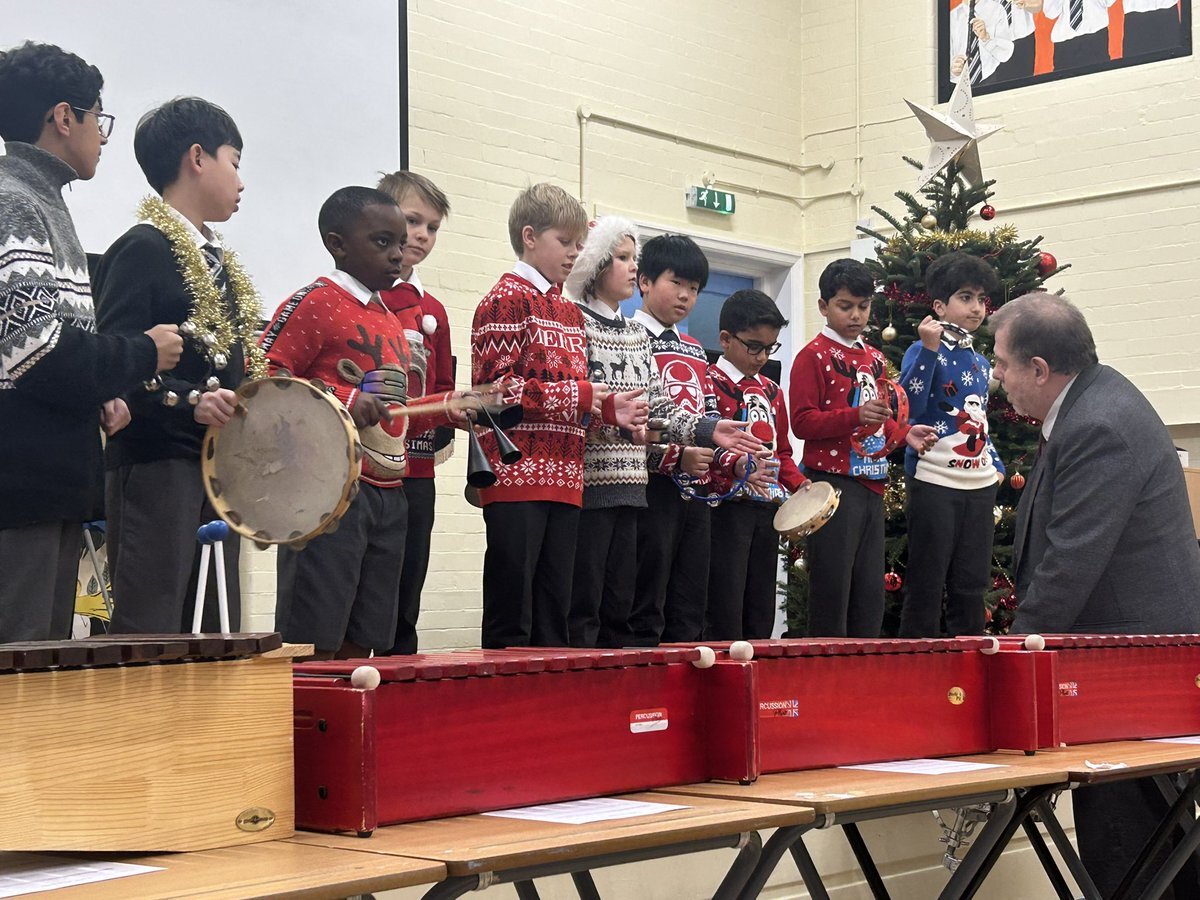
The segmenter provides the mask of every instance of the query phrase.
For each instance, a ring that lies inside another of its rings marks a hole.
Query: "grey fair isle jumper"
[[[665,439],[674,444],[712,446],[716,419],[689,413],[676,405],[665,392],[651,354],[650,336],[645,329],[621,317],[606,319],[584,304],[580,304],[587,336],[587,349],[590,381],[606,383],[614,393],[646,388],[651,419],[663,419],[669,424]],[[592,509],[623,506],[646,507],[646,487],[648,480],[647,447],[635,444],[615,426],[593,424],[586,433],[583,508]]]
[[[78,177],[71,165],[31,144],[8,142],[0,159],[0,429],[0,529],[57,521],[86,521],[98,514],[103,495],[99,412],[103,403],[155,374],[157,358],[154,342],[148,336],[124,337],[96,334],[87,262],[62,195],[62,188]]]

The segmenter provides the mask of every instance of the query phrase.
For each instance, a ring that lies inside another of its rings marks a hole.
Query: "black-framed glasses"
[[[782,346],[782,342],[777,342],[769,345],[754,341],[747,341],[735,334],[733,336],[743,345],[748,353],[752,356],[759,356],[764,354],[770,356],[779,351]]]
[[[98,129],[102,137],[106,139],[110,137],[115,124],[115,116],[111,114],[72,106],[70,107],[76,112],[96,117]],[[53,114],[46,120],[48,123],[53,121]]]

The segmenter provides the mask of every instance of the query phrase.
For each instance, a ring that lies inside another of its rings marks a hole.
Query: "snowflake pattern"
[[[832,357],[840,360],[844,359],[845,357],[843,350],[839,349],[834,349],[830,352]]]
[[[949,362],[947,358],[943,354],[939,353],[937,359],[938,357],[938,362],[942,367],[948,366]]]
[[[923,380],[913,377],[908,384],[908,390],[910,393],[919,394],[923,392],[925,386]]]
[[[564,361],[561,354],[554,350],[548,350],[546,353],[546,360],[547,366],[553,369],[557,369],[563,367]]]
[[[963,385],[966,386],[972,385],[974,382],[974,376],[969,372],[964,371],[961,375],[960,379]]]
[[[948,431],[948,424],[943,420],[939,420],[933,426],[935,431],[940,435],[945,435]]]

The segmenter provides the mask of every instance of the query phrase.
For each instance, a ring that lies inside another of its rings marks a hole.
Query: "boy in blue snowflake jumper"
[[[986,301],[1000,286],[991,264],[963,251],[940,256],[929,265],[925,278],[934,313],[918,325],[920,340],[909,347],[903,359],[900,383],[909,396],[911,422],[932,425],[939,436],[935,445],[921,457],[911,449],[906,452],[908,542],[907,589],[901,617],[900,637],[939,637],[944,591],[946,600],[945,623],[949,636],[981,633],[984,625],[984,597],[991,569],[996,490],[1006,471],[988,435],[987,395],[991,369],[985,357],[973,348],[971,336],[987,315]],[[943,328],[943,321],[962,330]]]

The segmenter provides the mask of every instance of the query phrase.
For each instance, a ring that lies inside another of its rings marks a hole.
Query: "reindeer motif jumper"
[[[793,363],[790,379],[791,424],[794,434],[804,442],[803,463],[807,468],[854,477],[879,494],[884,493],[888,471],[887,458],[868,459],[852,451],[850,437],[860,424],[858,406],[879,396],[875,381],[886,374],[885,360],[879,350],[869,346],[847,347],[822,332],[798,353]],[[867,452],[879,449],[898,427],[893,420],[888,420],[878,431],[861,441]]]
[[[971,348],[943,341],[936,351],[927,349],[917,340],[905,352],[899,383],[908,394],[911,420],[915,423],[932,425],[939,436],[937,443],[921,457],[909,446],[905,458],[905,472],[918,480],[960,489],[976,489],[990,486],[1005,468],[990,440],[987,416],[988,390],[991,368],[983,355]]]
[[[645,328],[620,316],[609,313],[595,300],[581,305],[587,337],[587,350],[591,380],[607,384],[614,393],[645,388],[651,419],[665,420],[668,426],[665,440],[676,446],[700,445],[712,447],[716,420],[705,415],[690,412],[676,405],[666,392],[651,354],[651,339]],[[647,448],[633,443],[618,427],[593,423],[586,434],[583,506],[588,509],[623,506],[646,507],[645,487],[648,481]]]
[[[297,291],[280,307],[260,340],[273,375],[284,369],[295,377],[322,381],[347,409],[352,408],[359,392],[358,380],[347,377],[347,366],[338,363],[347,360],[364,373],[379,369],[390,369],[403,374],[406,384],[411,362],[404,326],[384,305],[381,299],[345,272],[336,271]],[[363,447],[362,480],[383,489],[401,485],[406,468],[405,441],[406,427],[418,433],[451,420],[441,412],[382,421],[359,432]],[[381,399],[406,403],[405,391],[399,390],[395,394],[379,395]],[[410,406],[444,400],[445,393],[415,400]]]
[[[482,502],[554,501],[582,506],[585,422],[592,405],[592,390],[588,375],[586,337],[581,310],[576,304],[563,298],[558,285],[551,285],[536,269],[519,261],[514,272],[506,273],[479,303],[472,324],[472,358],[473,382],[482,385],[506,378],[516,383],[524,418],[509,434],[524,456],[512,466],[501,465],[493,435],[487,434],[479,438],[497,475],[497,484],[480,492]]]

